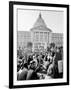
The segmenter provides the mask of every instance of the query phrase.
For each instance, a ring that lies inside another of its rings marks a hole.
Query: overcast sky
[[[19,10],[18,8],[18,31],[29,31],[33,26],[37,19],[39,15],[40,12],[42,16],[42,19],[43,17],[45,24],[46,22],[47,27],[51,29],[53,31],[51,32],[58,33],[63,33],[64,25],[63,27],[64,23],[63,25],[64,21],[63,18],[64,20],[64,15],[63,11],[47,11],[33,10],[23,10],[25,9]]]

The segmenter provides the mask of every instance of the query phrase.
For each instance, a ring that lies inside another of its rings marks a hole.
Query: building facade
[[[52,33],[52,37],[51,35],[52,39],[53,40],[51,40],[53,44],[54,42],[57,47],[62,46],[63,46],[63,33]]]
[[[27,31],[29,32],[25,31],[18,31],[17,34],[17,48],[21,47],[22,48],[27,48],[27,45],[30,41],[31,43],[31,32]]]
[[[36,21],[35,24],[34,23],[32,30],[31,28],[31,33],[33,45],[33,50],[42,50],[46,49],[48,44],[51,43],[51,33],[52,31],[48,28],[47,27],[40,13],[39,16]]]
[[[18,31],[18,41],[17,39],[18,43],[17,46],[18,44],[18,48],[19,46],[22,47],[26,47],[29,41],[30,42],[32,43],[32,51],[41,51],[45,50],[50,43],[55,43],[56,46],[63,46],[63,34],[61,33],[53,33],[52,30],[47,27],[41,15],[40,13],[36,21],[33,26],[30,30],[31,31]]]

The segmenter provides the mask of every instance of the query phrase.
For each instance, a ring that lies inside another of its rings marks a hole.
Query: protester
[[[35,70],[36,70],[37,66],[37,64],[36,60],[34,60],[30,62],[30,64],[27,75],[26,80],[34,80],[39,78]]]
[[[24,65],[24,68],[19,70],[19,72],[17,74],[17,79],[20,80],[26,80],[27,75],[28,71],[27,64],[26,62]]]
[[[62,78],[63,76],[63,72],[62,68],[63,70],[63,65],[61,69],[62,71],[58,71],[60,70],[58,65],[58,61],[63,60],[63,47],[55,47],[55,45],[51,44],[50,47],[47,48],[47,52],[46,50],[43,52],[32,52],[31,54],[27,54],[26,52],[26,54],[22,54],[22,51],[25,52],[19,48],[18,52],[17,56],[18,54],[17,59],[17,80],[33,80],[51,78]],[[61,63],[63,62],[59,62],[59,64]]]

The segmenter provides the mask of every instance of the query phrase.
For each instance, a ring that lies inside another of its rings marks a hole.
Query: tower
[[[51,29],[48,28],[42,17],[41,13],[39,13],[39,15],[36,21],[31,29],[31,34],[32,32],[31,36],[32,35],[33,49],[33,50],[40,51],[41,51],[47,48],[47,46],[51,41],[51,31],[52,33]]]

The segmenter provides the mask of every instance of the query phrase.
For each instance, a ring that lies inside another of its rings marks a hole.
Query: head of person
[[[36,69],[37,65],[37,63],[34,59],[33,61],[30,61],[30,68],[32,69]]]
[[[56,52],[60,53],[59,52],[59,48],[57,48]]]
[[[28,66],[26,62],[24,65],[25,66],[23,67],[28,69]]]
[[[50,51],[47,56],[48,60],[49,59],[51,55]]]
[[[33,60],[37,57],[33,56]]]
[[[42,64],[40,64],[40,69],[43,70],[44,69]]]

